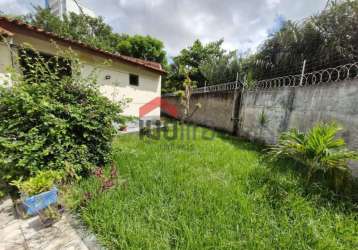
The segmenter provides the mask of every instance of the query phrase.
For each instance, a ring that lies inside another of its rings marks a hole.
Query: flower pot
[[[33,215],[37,214],[42,210],[49,207],[51,205],[57,203],[58,197],[58,191],[56,187],[54,187],[49,191],[38,194],[33,196],[27,197],[23,200],[23,204],[27,215]]]

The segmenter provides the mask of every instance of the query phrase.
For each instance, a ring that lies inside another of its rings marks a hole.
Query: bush
[[[322,123],[318,123],[306,133],[299,132],[297,129],[293,129],[288,132],[282,134],[277,144],[270,148],[270,153],[271,159],[284,158],[289,158],[293,159],[307,167],[307,181],[309,182],[314,173],[320,171],[327,175],[332,180],[332,184],[337,192],[343,183],[344,177],[347,177],[350,172],[348,165],[349,160],[354,159],[358,159],[358,152],[347,150],[345,142],[343,138],[337,138],[337,133],[342,129],[335,123],[326,124]]]
[[[124,118],[120,116],[123,103],[114,103],[100,94],[93,74],[85,78],[81,77],[81,66],[74,53],[66,52],[62,55],[51,58],[46,58],[39,53],[31,51],[31,57],[27,56],[29,50],[24,50],[19,59],[19,66],[24,74],[15,74],[13,81],[13,86],[0,86],[0,115],[2,121],[0,125],[0,175],[7,183],[22,176],[26,177],[34,175],[39,171],[47,169],[55,170],[67,168],[73,169],[77,174],[83,174],[93,167],[105,164],[109,160],[112,140],[115,133],[114,123],[122,123]]]

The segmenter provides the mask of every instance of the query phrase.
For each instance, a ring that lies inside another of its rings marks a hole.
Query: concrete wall
[[[280,133],[291,128],[297,128],[302,131],[306,131],[311,128],[314,124],[320,121],[328,122],[335,121],[344,126],[345,131],[342,135],[346,140],[347,144],[353,149],[358,149],[358,81],[346,81],[342,82],[295,88],[280,88],[263,91],[255,91],[245,92],[242,102],[242,106],[240,114],[241,120],[241,125],[238,133],[254,139],[260,139],[270,144],[275,143]],[[260,122],[260,117],[263,112],[267,118],[267,123],[263,125]]]
[[[273,144],[277,141],[279,134],[292,128],[297,128],[302,131],[307,131],[316,123],[321,121],[326,122],[335,121],[344,127],[344,131],[341,136],[344,138],[349,148],[354,150],[358,150],[358,80],[353,80],[319,85],[295,88],[279,88],[262,91],[257,91],[245,92],[242,101],[242,107],[240,113],[240,126],[238,134],[245,137],[262,141],[269,144]],[[354,176],[358,176],[358,163],[355,162],[351,164]],[[261,124],[259,120],[263,113],[268,119],[266,124]]]
[[[161,96],[161,75],[158,74],[133,65],[129,65],[118,61],[112,61],[108,66],[108,62],[105,58],[80,50],[74,50],[83,64],[82,73],[85,76],[92,72],[95,67],[97,70],[97,79],[101,93],[113,101],[120,101],[124,98],[130,98],[131,101],[124,110],[124,115],[139,117],[139,107],[149,102],[153,99]],[[15,44],[20,45],[25,43],[30,45],[34,49],[41,52],[54,55],[57,53],[58,49],[63,50],[68,48],[60,44],[55,45],[48,40],[45,40],[25,35],[16,32],[13,40]],[[5,65],[11,64],[11,60],[9,48],[5,47],[0,44],[0,73],[5,73]],[[135,86],[129,85],[129,74],[135,74],[139,76],[139,86]],[[145,116],[160,119],[160,108],[157,108]],[[106,76],[110,76],[110,79],[106,80]]]
[[[190,101],[190,113],[194,110],[197,103],[201,103],[201,108],[196,110],[193,115],[189,119],[189,121],[197,124],[216,129],[228,132],[233,132],[233,121],[231,120],[234,102],[234,92],[231,91],[227,92],[217,92],[207,93],[193,94]],[[179,112],[179,117],[182,117],[183,108],[180,104],[180,101],[178,97],[165,97],[165,100],[176,107]],[[161,111],[165,114],[165,109]]]
[[[239,124],[237,131],[233,131],[233,123],[231,120],[234,104],[234,92],[222,92],[193,95],[192,100],[193,105],[197,102],[201,102],[202,108],[189,120],[197,124],[219,129],[230,132],[234,132],[239,135],[250,139],[264,142],[267,144],[274,144],[281,133],[292,128],[297,128],[302,131],[306,131],[319,121],[327,122],[332,121],[336,121],[344,127],[344,131],[341,136],[345,139],[349,148],[353,150],[358,150],[358,80],[353,80],[310,86],[292,88],[288,87],[254,91],[245,91],[241,99],[240,117]],[[354,176],[358,176],[358,162],[351,162]],[[178,97],[164,97],[171,103],[178,105]],[[267,122],[262,123],[263,119]]]

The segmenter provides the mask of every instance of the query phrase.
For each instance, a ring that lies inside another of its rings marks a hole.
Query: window
[[[138,75],[130,74],[129,77],[129,84],[135,86],[139,86],[139,77]]]

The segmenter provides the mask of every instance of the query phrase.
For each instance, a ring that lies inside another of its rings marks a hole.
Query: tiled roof
[[[9,31],[1,27],[0,28],[0,35],[1,35],[10,36],[8,37],[14,36],[12,35],[14,34]]]
[[[99,54],[108,58],[120,61],[122,63],[130,64],[131,65],[138,66],[144,69],[164,75],[166,72],[162,68],[161,64],[156,62],[148,61],[118,54],[114,54],[110,52],[97,48],[88,45],[82,42],[62,37],[52,32],[48,32],[44,30],[28,24],[19,20],[15,19],[11,19],[4,17],[0,16],[0,32],[7,32],[3,34],[12,35],[17,32],[11,31],[10,33],[11,28],[18,27],[16,28],[24,29],[33,33],[45,36],[50,39],[64,43],[70,46],[76,46],[90,51],[93,53]]]

